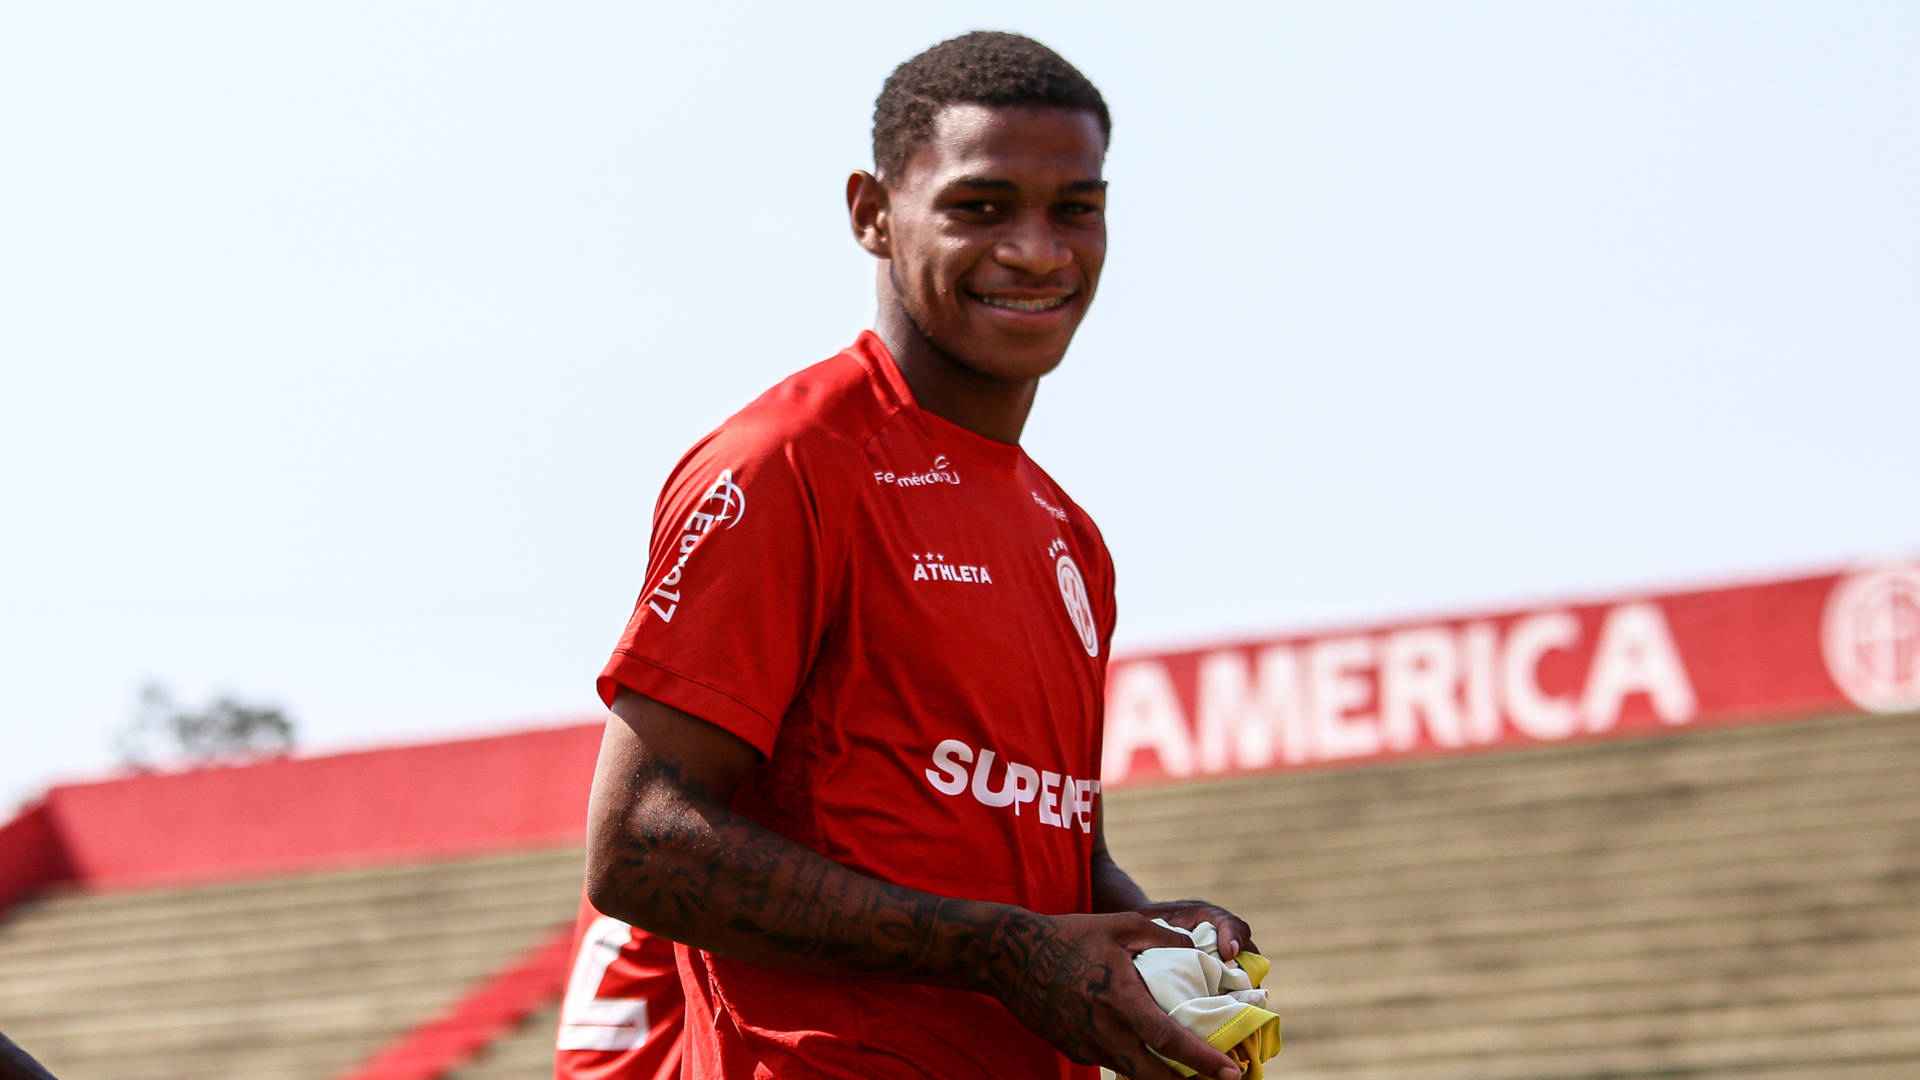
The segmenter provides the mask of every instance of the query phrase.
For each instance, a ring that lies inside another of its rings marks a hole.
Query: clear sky
[[[1120,568],[1120,643],[1136,648],[1256,631],[1803,568],[1920,549],[1920,14],[1914,3],[724,4],[335,2],[18,5],[0,15],[0,434],[6,526],[0,532],[0,812],[52,782],[101,773],[142,681],[157,677],[190,701],[223,689],[291,709],[312,751],[423,739],[598,715],[591,685],[638,592],[653,497],[680,451],[770,382],[846,344],[871,318],[872,261],[851,243],[840,199],[845,173],[866,164],[871,100],[891,66],[932,42],[973,27],[1018,29],[1051,43],[1099,83],[1113,108],[1111,252],[1099,298],[1062,370],[1044,384],[1025,444],[1102,524]]]

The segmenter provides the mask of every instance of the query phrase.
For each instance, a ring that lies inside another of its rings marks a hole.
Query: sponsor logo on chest
[[[922,470],[902,473],[891,470],[875,470],[872,475],[876,484],[901,488],[915,488],[942,485],[960,485],[961,475],[951,465],[945,454],[935,456],[929,467]]]
[[[913,561],[911,575],[913,582],[950,583],[968,585],[990,585],[995,582],[987,565],[975,564],[949,563],[944,554],[932,553],[914,553],[911,557]]]
[[[995,750],[983,747],[977,750],[962,740],[949,738],[940,742],[931,753],[931,767],[922,772],[927,781],[940,794],[951,797],[970,795],[977,803],[992,808],[1008,810],[1018,818],[1024,807],[1032,803],[1038,824],[1061,829],[1077,829],[1090,834],[1094,822],[1095,802],[1102,788],[1099,779],[1084,779],[1006,759],[997,770]]]

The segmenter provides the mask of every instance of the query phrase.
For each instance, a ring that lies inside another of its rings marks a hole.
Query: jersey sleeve
[[[754,746],[763,755],[770,754],[783,716],[811,665],[821,635],[830,618],[841,554],[823,526],[819,485],[811,481],[813,463],[795,440],[744,428],[723,429],[694,448],[673,471],[656,506],[644,586],[622,638],[598,680],[598,694],[609,706],[623,687],[719,726]]]

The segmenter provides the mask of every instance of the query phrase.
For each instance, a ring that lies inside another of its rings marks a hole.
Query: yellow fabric
[[[1157,1003],[1181,1024],[1236,1061],[1246,1080],[1263,1080],[1263,1063],[1280,1052],[1282,1041],[1278,1015],[1267,1008],[1267,993],[1261,986],[1272,967],[1268,959],[1256,953],[1243,953],[1231,961],[1219,960],[1214,929],[1209,923],[1190,930],[1155,921],[1195,940],[1192,948],[1149,949],[1135,957],[1135,965]],[[1194,1071],[1176,1061],[1167,1063],[1183,1076],[1193,1076]]]

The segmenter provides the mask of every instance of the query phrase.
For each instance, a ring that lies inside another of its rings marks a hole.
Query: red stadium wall
[[[1116,658],[1109,678],[1105,783],[1114,785],[1675,731],[1693,727],[1790,719],[1821,710],[1920,710],[1920,565],[1906,564],[1748,585],[1534,608]],[[502,736],[57,787],[0,831],[0,908],[39,887],[62,882],[109,889],[454,856],[580,842],[600,725],[590,724]]]
[[[49,806],[44,801],[30,806],[12,821],[0,828],[0,910],[47,884],[67,880],[73,876]]]
[[[184,883],[574,843],[583,837],[586,795],[601,732],[598,723],[467,740],[128,778],[53,788],[40,803],[0,831],[0,897],[63,881],[101,889]]]
[[[1756,584],[1569,604],[1247,642],[1114,660],[1108,679],[1104,783],[1110,785],[1669,732],[1688,728],[1792,719],[1820,711],[1903,712],[1920,708],[1920,563],[1895,565]]]

